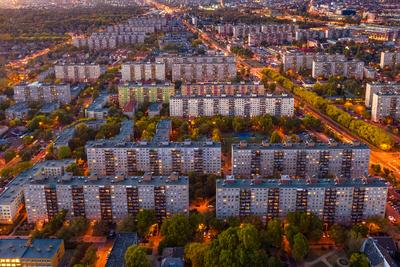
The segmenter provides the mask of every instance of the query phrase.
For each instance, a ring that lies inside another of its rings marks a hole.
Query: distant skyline
[[[0,7],[20,7],[26,5],[33,5],[37,4],[39,5],[43,5],[45,4],[50,6],[53,5],[59,5],[57,4],[66,5],[90,5],[102,3],[108,3],[112,4],[119,3],[133,3],[137,1],[133,0],[49,0],[0,0]]]

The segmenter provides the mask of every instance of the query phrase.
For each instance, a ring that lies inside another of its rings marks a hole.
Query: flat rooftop
[[[135,186],[144,185],[152,186],[169,185],[187,185],[189,181],[187,176],[180,176],[173,174],[169,176],[154,176],[150,175],[138,176],[97,176],[93,174],[92,176],[67,176],[69,175],[54,177],[39,177],[35,180],[34,178],[30,179],[27,185],[47,185],[55,187],[57,185],[66,185],[71,186],[86,185],[108,186],[115,185]]]
[[[51,167],[68,166],[75,161],[67,158],[66,160],[52,160],[40,162],[35,165],[31,168],[23,172],[16,176],[13,180],[8,183],[0,195],[0,205],[8,205],[15,200],[17,196],[21,193],[24,185],[31,179],[35,176],[40,174],[42,169],[46,167]]]
[[[27,239],[13,238],[8,239],[0,239],[0,259],[19,259],[23,258],[30,259],[52,259],[55,255],[59,248],[63,243],[63,239],[34,239],[30,245]]]
[[[315,179],[311,180],[299,179],[235,179],[216,179],[216,185],[217,189],[220,188],[288,188],[312,188],[339,187],[388,187],[386,180],[379,178],[374,178],[370,177],[366,179]]]
[[[177,148],[190,147],[194,148],[199,147],[210,147],[221,148],[221,143],[216,143],[212,141],[195,141],[173,142],[164,142],[157,144],[150,142],[146,142],[142,141],[137,143],[135,142],[120,142],[112,140],[100,140],[98,141],[90,141],[85,145],[86,149],[93,148],[125,148],[129,149],[129,148],[133,149],[146,148],[153,148],[153,149],[169,147],[173,148]]]
[[[309,144],[303,143],[298,143],[284,144],[278,143],[270,144],[268,141],[263,143],[240,143],[232,144],[232,149],[241,150],[239,149],[247,150],[251,149],[272,150],[291,150],[306,149],[310,150],[321,149],[321,150],[326,149],[364,149],[369,150],[368,145],[359,143],[360,144],[338,143],[307,143]]]
[[[294,97],[290,94],[282,93],[284,94],[275,94],[257,95],[253,94],[249,95],[245,94],[229,95],[193,95],[195,96],[189,95],[191,96],[176,95],[169,97],[172,99],[192,99],[194,98],[199,99],[203,98],[214,99],[232,99],[239,98],[237,99],[252,98],[257,98],[261,99],[274,98],[272,99],[279,98],[292,98]]]

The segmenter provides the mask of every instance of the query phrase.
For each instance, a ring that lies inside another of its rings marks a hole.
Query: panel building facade
[[[186,96],[191,96],[195,95],[204,96],[208,95],[213,96],[221,96],[226,95],[231,96],[240,94],[241,95],[249,95],[253,94],[258,95],[265,95],[266,91],[263,84],[257,81],[253,82],[247,82],[233,83],[229,82],[199,83],[190,83],[182,84],[179,91],[181,95]]]
[[[317,53],[307,53],[296,51],[287,51],[282,54],[283,67],[285,71],[292,69],[298,72],[302,69],[307,70],[312,70],[313,66],[313,60],[320,61],[325,61],[346,60],[346,56],[338,54],[334,54],[330,55],[331,54]]]
[[[324,224],[331,225],[335,223],[346,224],[359,223],[371,217],[376,217],[383,218],[385,214],[388,186],[385,180],[376,178],[350,179],[322,179],[318,180],[294,179],[289,180],[281,179],[234,179],[230,177],[224,180],[220,179],[216,181],[216,214],[217,218],[224,218],[242,216],[255,215],[260,217],[264,220],[268,220],[274,218],[285,218],[289,212],[301,211],[304,212],[312,212],[322,220]]]
[[[286,94],[278,95],[272,95],[268,94],[263,96],[251,95],[217,96],[174,96],[170,98],[170,116],[179,117],[187,117],[210,116],[220,115],[225,116],[232,116],[251,117],[268,114],[274,116],[293,116],[294,112],[294,97]]]
[[[227,81],[234,79],[237,74],[236,61],[234,56],[215,55],[197,56],[173,56],[169,55],[167,56],[159,56],[154,59],[158,62],[164,62],[166,65],[166,73],[171,75],[172,81],[176,81],[180,80],[188,82],[204,82]]]
[[[159,62],[131,62],[122,64],[121,68],[122,80],[123,82],[138,81],[166,81],[165,73],[166,73],[165,67],[165,63]]]
[[[58,212],[63,209],[68,211],[68,217],[84,217],[91,220],[100,220],[108,222],[115,222],[121,220],[127,215],[135,216],[139,210],[148,209],[155,209],[156,217],[161,221],[165,218],[178,213],[187,213],[189,206],[189,190],[188,177],[180,176],[173,174],[169,176],[154,176],[146,174],[138,177],[99,177],[95,176],[85,177],[81,177],[66,175],[59,177],[48,177],[38,176],[28,182],[24,187],[24,192],[26,209],[29,222],[33,222],[48,221]]]
[[[51,103],[55,102],[60,103],[70,103],[71,99],[71,89],[69,84],[43,84],[45,83],[33,82],[35,83],[27,84],[25,83],[14,86],[14,98],[16,102],[30,102]]]
[[[54,70],[55,68],[55,75],[56,79],[59,79],[66,82],[95,82],[99,78],[102,73],[104,73],[104,69],[98,64],[87,64],[81,63],[83,64],[63,64],[55,65]]]
[[[314,60],[312,68],[312,78],[318,78],[322,77],[324,78],[328,78],[331,76],[343,76],[347,78],[352,78],[362,80],[364,73],[364,62],[356,60]]]
[[[397,120],[400,116],[400,91],[383,91],[374,93],[372,98],[371,113],[371,120],[375,122],[383,121],[388,117],[392,118],[393,120]]]
[[[214,174],[219,175],[221,171],[221,144],[209,141],[203,142],[194,142],[190,141],[180,142],[168,142],[154,143],[142,142],[138,143],[128,142],[118,142],[106,140],[102,141],[87,142],[86,151],[88,162],[88,167],[91,174],[111,176],[118,175],[137,175],[138,173],[149,172],[155,175],[168,175],[174,172],[181,174],[187,174],[191,172],[202,174]]]
[[[376,82],[366,83],[365,100],[365,106],[369,108],[371,108],[372,104],[373,94],[375,93],[387,91],[396,92],[400,92],[400,83],[396,83]]]
[[[368,146],[359,144],[353,145],[343,143],[330,145],[326,144],[270,144],[266,141],[261,144],[249,144],[245,142],[232,145],[232,174],[239,177],[249,177],[253,176],[270,177],[285,175],[298,178],[304,178],[336,176],[344,178],[353,178],[362,176],[368,174],[369,161],[370,157],[370,150]]]
[[[123,108],[128,104],[132,102],[139,106],[145,103],[153,103],[157,102],[164,103],[169,103],[170,97],[175,94],[175,89],[174,84],[168,82],[164,83],[126,83],[118,85],[118,98],[120,107]]]
[[[390,68],[394,67],[399,64],[400,64],[400,51],[395,52],[391,52],[387,51],[385,52],[381,52],[380,62],[380,66],[381,68],[390,67]]]

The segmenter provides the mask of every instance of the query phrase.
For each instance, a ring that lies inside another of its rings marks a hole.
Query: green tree
[[[23,139],[23,143],[24,145],[28,145],[32,144],[34,140],[33,136],[27,135],[28,136],[24,136]]]
[[[185,246],[185,257],[186,261],[190,262],[192,267],[201,267],[205,266],[205,259],[209,250],[209,244],[205,243],[190,243]]]
[[[87,249],[83,258],[81,262],[82,265],[85,266],[94,266],[98,258],[96,252],[97,254],[97,249],[96,247],[92,245]]]
[[[17,151],[14,149],[10,149],[6,151],[5,151],[3,156],[6,163],[10,162],[17,154]]]
[[[281,247],[283,232],[282,224],[280,220],[278,219],[273,219],[269,221],[268,222],[266,232],[266,233],[267,238],[273,247],[279,248]]]
[[[330,226],[329,233],[330,235],[337,245],[338,244],[344,244],[344,241],[345,243],[347,237],[347,233],[346,229],[342,226],[337,224]]]
[[[346,250],[349,254],[351,253],[360,251],[361,246],[365,238],[362,234],[362,233],[355,231],[357,230],[352,229],[348,234],[345,244],[346,248]]]
[[[71,156],[71,150],[70,148],[66,146],[63,146],[57,149],[57,155],[59,159],[63,159],[70,158]]]
[[[322,223],[316,215],[312,213],[302,212],[290,212],[287,216],[288,224],[285,229],[287,237],[290,243],[293,247],[294,237],[297,233],[301,233],[305,235],[309,240],[317,240],[321,239],[323,226]]]
[[[270,139],[270,143],[281,143],[282,140],[278,132],[274,131],[275,132],[272,132]]]
[[[270,258],[269,256],[267,263],[267,267],[282,267],[283,265],[281,261],[276,257],[275,256],[271,256]]]
[[[185,246],[192,236],[193,230],[191,226],[187,217],[182,214],[178,214],[166,220],[162,224],[161,229],[161,233],[164,238],[164,242],[170,246]]]
[[[231,227],[219,234],[217,238],[212,241],[209,252],[206,257],[206,262],[205,266],[253,266],[257,267],[265,266],[265,262],[267,262],[268,258],[264,250],[261,249],[261,243],[259,239],[259,233],[253,225],[248,224],[244,224],[239,227]]]
[[[76,163],[73,163],[71,164],[66,167],[66,171],[71,173],[76,176],[83,176],[84,174],[83,170],[80,168],[79,167]]]
[[[369,267],[370,265],[368,259],[364,254],[360,253],[353,253],[350,258],[350,267]]]
[[[296,261],[302,261],[307,254],[308,254],[309,248],[308,241],[306,237],[301,233],[297,233],[294,237],[293,245],[292,250],[292,254]]]
[[[128,267],[149,267],[151,266],[149,261],[147,258],[146,254],[146,250],[143,248],[134,245],[129,247],[128,248],[125,253],[124,260],[125,258],[125,266]]]
[[[232,126],[234,131],[237,132],[243,131],[245,128],[245,122],[243,118],[239,117],[235,117],[232,122]]]
[[[104,236],[108,234],[110,229],[108,223],[104,221],[96,221],[96,222],[93,227],[93,235],[96,236]]]
[[[134,232],[137,230],[135,222],[135,218],[134,217],[130,215],[126,215],[117,225],[117,230],[120,232]]]
[[[152,225],[156,223],[157,223],[157,221],[154,210],[140,210],[136,216],[137,231],[139,236],[142,237],[143,237],[147,234],[150,227]]]
[[[216,127],[214,130],[213,128],[212,136],[212,140],[215,142],[219,142],[221,141],[221,137],[220,132]]]

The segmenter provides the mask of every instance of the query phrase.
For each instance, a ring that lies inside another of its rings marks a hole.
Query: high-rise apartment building
[[[103,67],[98,64],[87,64],[81,63],[83,64],[63,64],[55,65],[54,70],[55,68],[55,75],[56,79],[59,79],[66,82],[95,82],[105,70]]]
[[[179,91],[181,95],[186,96],[192,96],[196,95],[201,96],[208,96],[206,95],[215,96],[221,96],[226,95],[230,96],[237,95],[265,95],[266,91],[263,84],[257,81],[255,82],[247,82],[233,83],[229,82],[197,83],[190,83],[182,84]]]
[[[253,215],[261,217],[264,221],[273,218],[285,218],[289,212],[301,211],[313,213],[321,219],[324,224],[331,225],[335,223],[346,224],[359,223],[369,218],[374,217],[384,218],[385,214],[388,186],[385,180],[376,178],[350,179],[321,179],[317,180],[309,179],[235,179],[229,176],[226,180],[219,179],[216,183],[216,214],[217,218],[223,218]]]
[[[122,64],[121,68],[122,80],[123,82],[138,81],[162,81],[162,82],[166,80],[165,74],[166,72],[165,67],[165,63],[159,62],[130,62]]]
[[[268,94],[263,96],[253,95],[215,96],[185,96],[177,95],[170,98],[170,116],[177,117],[187,117],[210,116],[220,115],[225,116],[232,116],[251,117],[268,114],[275,116],[293,116],[294,112],[294,100],[293,96],[285,94],[279,95],[274,95]]]
[[[293,34],[290,32],[262,32],[258,33],[250,33],[248,36],[248,45],[251,46],[258,46],[262,44],[279,45],[292,42],[293,40]]]
[[[89,142],[85,146],[88,162],[88,167],[91,174],[111,176],[120,175],[137,175],[138,173],[149,172],[155,175],[168,175],[174,172],[181,174],[187,174],[191,172],[202,174],[215,174],[219,175],[221,171],[221,144],[209,141],[201,142],[188,141],[182,142],[168,142],[156,143],[152,142],[148,143],[143,141],[139,143],[127,142],[117,142],[110,140],[95,141]]]
[[[373,94],[371,108],[371,120],[375,122],[383,121],[388,117],[394,120],[400,119],[400,91],[380,91],[382,92],[377,92]]]
[[[391,52],[385,51],[387,52],[381,52],[380,62],[380,66],[381,68],[385,68],[386,66],[392,68],[396,66],[396,65],[400,65],[400,51],[396,52]]]
[[[328,78],[331,76],[343,76],[347,78],[352,78],[361,80],[363,79],[364,69],[364,62],[356,60],[339,60],[314,60],[312,67],[312,77],[315,78],[321,78],[319,77]]]
[[[320,61],[327,61],[342,60],[346,60],[346,57],[344,55],[336,54],[331,55],[322,53],[307,53],[296,51],[287,51],[282,54],[282,59],[284,70],[285,71],[292,69],[298,72],[302,69],[307,70],[311,70],[313,66],[313,60]]]
[[[253,176],[270,177],[275,177],[278,175],[287,175],[291,177],[302,178],[321,178],[325,178],[329,176],[336,176],[344,178],[353,178],[362,176],[368,174],[369,161],[370,157],[370,148],[366,145],[358,144],[354,145],[341,143],[341,144],[300,144],[271,144],[267,142],[260,144],[249,144],[245,142],[232,145],[232,174],[239,177],[249,177]]]
[[[41,222],[50,220],[56,214],[61,210],[68,210],[68,218],[75,217],[83,217],[92,220],[100,220],[108,222],[115,222],[121,220],[127,215],[136,216],[139,210],[147,209],[151,209],[155,210],[156,216],[159,221],[178,213],[187,213],[189,208],[189,188],[188,177],[179,176],[175,174],[168,176],[153,176],[149,173],[142,176],[122,177],[117,176],[109,177],[92,176],[84,177],[67,175],[56,177],[37,176],[30,180],[24,187],[24,193],[28,222]]]
[[[214,55],[198,56],[174,56],[168,55],[166,56],[159,56],[155,58],[156,62],[164,62],[166,67],[166,73],[172,77],[172,81],[176,81],[180,80],[188,82],[216,82],[229,81],[235,78],[237,73],[235,56]]]
[[[0,223],[5,224],[11,224],[15,223],[24,207],[24,199],[23,188],[26,183],[31,179],[37,176],[44,176],[48,177],[53,176],[61,176],[66,174],[66,167],[73,163],[73,160],[63,160],[59,161],[52,160],[48,161],[40,162],[31,168],[21,173],[14,178],[4,189],[0,194]]]
[[[387,91],[396,92],[400,92],[400,83],[380,82],[371,82],[366,84],[365,99],[365,106],[369,108],[373,105],[372,104],[373,94],[375,93]]]
[[[118,85],[118,95],[119,105],[121,109],[130,103],[134,102],[135,104],[140,106],[144,103],[153,103],[158,102],[165,103],[169,103],[170,97],[175,94],[175,88],[173,84],[167,82],[165,83],[126,83]]]
[[[60,103],[70,103],[71,99],[71,89],[69,84],[48,84],[37,82],[35,82],[30,84],[24,83],[14,86],[14,98],[16,102],[30,102],[51,103],[55,102]]]

